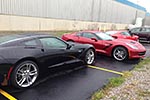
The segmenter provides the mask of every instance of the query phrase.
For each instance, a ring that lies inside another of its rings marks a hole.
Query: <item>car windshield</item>
[[[116,31],[106,31],[108,32],[104,32],[109,35],[112,35],[118,32]]]
[[[114,40],[114,38],[113,37],[108,35],[104,33],[96,33],[96,34],[100,39],[105,40]]]
[[[7,36],[4,35],[2,36],[0,36],[0,44],[11,40],[16,39],[20,36],[16,35],[5,35]]]

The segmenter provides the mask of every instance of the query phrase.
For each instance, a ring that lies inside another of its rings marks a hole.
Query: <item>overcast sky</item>
[[[137,3],[142,6],[146,8],[147,11],[150,12],[150,0],[127,0],[133,2],[137,4]]]

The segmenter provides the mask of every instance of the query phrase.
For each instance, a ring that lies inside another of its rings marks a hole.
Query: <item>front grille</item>
[[[145,55],[146,51],[145,52],[141,52],[140,51],[139,56],[141,56]]]

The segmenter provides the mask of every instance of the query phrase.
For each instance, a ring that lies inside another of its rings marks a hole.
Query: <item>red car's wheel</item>
[[[121,61],[126,60],[128,57],[128,52],[125,47],[117,46],[119,47],[116,47],[113,51],[113,55],[112,53],[113,56],[116,60]]]

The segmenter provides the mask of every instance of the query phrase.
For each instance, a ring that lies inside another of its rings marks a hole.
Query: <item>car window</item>
[[[140,28],[135,28],[131,30],[131,33],[138,32],[140,32]]]
[[[82,33],[77,33],[76,36],[82,36]]]
[[[43,47],[48,48],[67,48],[67,44],[61,40],[60,39],[51,37],[52,38],[41,38],[40,40],[43,46]]]
[[[150,32],[150,28],[146,28],[145,32],[146,30],[146,32]]]
[[[127,36],[132,36],[127,32],[121,32],[121,34]]]
[[[19,38],[19,35],[8,35],[4,36],[6,35],[2,36],[4,35],[0,36],[0,44],[6,42]]]
[[[105,34],[112,35],[117,33],[117,31],[108,31],[104,33],[107,33]]]
[[[142,28],[141,31],[142,32],[146,32],[146,28]]]
[[[36,39],[32,40],[24,41],[23,44],[27,46],[35,46],[39,44],[37,43]]]
[[[83,37],[90,38],[96,38],[97,40],[97,38],[93,33],[86,32],[82,33],[83,35]]]
[[[115,39],[111,36],[107,34],[103,33],[96,33],[97,36],[102,40],[113,40]]]

